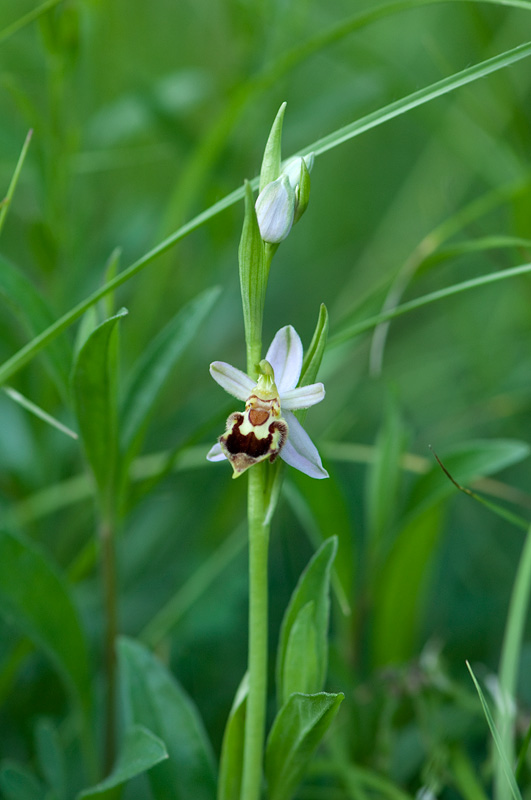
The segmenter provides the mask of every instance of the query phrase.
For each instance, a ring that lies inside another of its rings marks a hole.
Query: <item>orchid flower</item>
[[[225,432],[207,454],[209,461],[230,460],[236,478],[251,466],[268,458],[272,462],[279,456],[287,463],[311,477],[320,479],[328,477],[315,446],[292,411],[309,408],[324,399],[325,391],[322,383],[297,387],[302,368],[303,352],[301,340],[293,327],[288,325],[277,332],[260,367],[262,373],[256,383],[245,373],[225,362],[213,362],[210,366],[210,373],[217,383],[230,394],[246,403],[245,412],[235,412],[229,416]]]

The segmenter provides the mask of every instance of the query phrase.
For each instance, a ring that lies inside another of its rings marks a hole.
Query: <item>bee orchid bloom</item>
[[[286,326],[277,332],[266,355],[266,359],[260,363],[261,374],[256,384],[247,374],[224,362],[213,362],[210,366],[210,374],[223,389],[246,404],[244,412],[234,412],[227,420],[226,431],[206,456],[211,461],[229,460],[233,468],[234,479],[255,464],[268,459],[272,462],[279,456],[287,463],[311,477],[319,479],[328,477],[327,471],[323,468],[318,451],[308,435],[292,412],[296,410],[308,408],[322,401],[325,395],[324,385],[320,383],[297,387],[303,363],[303,350],[300,338],[292,326]]]

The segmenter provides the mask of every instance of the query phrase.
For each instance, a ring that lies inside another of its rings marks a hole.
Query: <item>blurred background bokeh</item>
[[[340,344],[333,336],[380,311],[391,287],[401,287],[397,302],[531,260],[530,62],[526,59],[339,145],[315,160],[309,209],[275,256],[268,289],[264,341],[289,322],[309,345],[321,302],[329,309],[331,343],[322,367],[327,400],[309,412],[306,424],[332,477],[317,483],[288,469],[271,541],[271,666],[282,612],[303,566],[322,537],[339,535],[341,591],[333,607],[329,687],[347,694],[330,747],[414,792],[432,778],[444,797],[459,797],[452,774],[456,748],[488,776],[488,734],[464,661],[472,660],[482,679],[497,670],[508,602],[525,533],[454,489],[433,459],[430,444],[462,484],[485,478],[478,488],[525,519],[531,515],[528,444],[531,436],[531,284],[528,276],[503,281],[435,303]],[[266,137],[280,103],[287,101],[282,151],[286,157],[350,122],[464,68],[523,43],[531,29],[529,11],[484,2],[403,3],[370,18],[376,3],[302,0],[184,0],[63,0],[17,28],[17,23],[36,8],[35,0],[3,0],[0,7],[0,194],[6,191],[27,132],[33,130],[31,145],[1,237],[0,253],[32,281],[58,317],[103,283],[111,254],[120,247],[119,268],[125,268],[197,214],[258,173]],[[133,481],[118,544],[121,631],[136,637],[175,594],[188,586],[172,625],[155,644],[200,709],[217,752],[230,704],[246,665],[245,481],[231,481],[228,466],[203,460],[234,405],[209,376],[208,364],[219,358],[243,368],[245,355],[236,255],[243,213],[241,201],[208,221],[118,290],[113,304],[129,308],[120,333],[121,382],[155,336],[185,303],[207,287],[221,286],[220,298],[167,384],[147,432],[141,455],[186,449],[180,467],[154,482]],[[93,537],[93,501],[80,446],[1,395],[0,504],[6,524],[38,542],[63,569],[69,568]],[[66,700],[51,666],[4,621],[0,631],[1,757],[32,759],[32,722],[42,714],[61,718]],[[40,356],[10,381],[15,388],[68,425],[74,425],[70,404]],[[75,595],[92,644],[94,671],[99,675],[102,617],[98,569],[91,562],[75,579]],[[6,297],[1,297],[0,358],[7,359],[31,337]],[[522,653],[521,711],[531,708],[531,646]],[[236,543],[229,557],[216,555],[231,536]],[[319,775],[303,797],[318,797]],[[347,22],[367,12],[366,25]],[[75,327],[62,336],[72,347]]]

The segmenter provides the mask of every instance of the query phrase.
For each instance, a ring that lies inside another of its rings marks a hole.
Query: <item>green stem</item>
[[[105,775],[109,774],[114,764],[115,758],[116,736],[116,663],[115,646],[118,629],[116,565],[114,535],[114,526],[108,518],[102,518],[99,530],[101,550],[101,563],[106,623],[105,646],[106,699],[105,718],[105,735],[104,768]]]
[[[267,683],[268,573],[268,554],[269,526],[265,524],[266,505],[265,488],[265,465],[261,463],[249,470],[248,498],[249,546],[249,653],[248,659],[249,681],[249,693],[247,703],[241,800],[259,800],[262,780],[262,755],[264,747]]]

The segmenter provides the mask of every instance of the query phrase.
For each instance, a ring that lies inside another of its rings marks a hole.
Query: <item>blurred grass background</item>
[[[298,57],[297,48],[376,4],[232,0],[145,3],[134,0],[64,0],[16,31],[9,27],[37,7],[29,0],[4,0],[0,9],[0,186],[7,190],[26,132],[33,129],[31,146],[0,243],[1,254],[30,277],[59,316],[103,283],[109,257],[118,246],[123,269],[196,214],[257,174],[267,133],[281,101],[288,101],[283,145],[286,156],[355,119],[465,67],[522,43],[531,27],[528,11],[489,4],[453,2],[399,10]],[[323,367],[327,401],[309,413],[307,428],[321,448],[332,480],[318,483],[291,473],[275,522],[271,558],[271,645],[291,589],[320,536],[340,534],[343,582],[353,614],[346,617],[335,607],[330,686],[348,695],[331,749],[383,773],[412,791],[429,779],[454,798],[456,741],[488,777],[487,734],[463,660],[479,663],[481,676],[496,671],[510,593],[524,534],[454,490],[434,463],[428,445],[442,455],[476,440],[530,440],[531,283],[524,277],[481,288],[407,315],[392,323],[378,368],[370,370],[371,332],[328,351]],[[347,323],[378,312],[396,276],[410,269],[406,298],[529,261],[531,73],[526,60],[359,136],[315,160],[309,211],[279,250],[269,282],[264,343],[283,325],[292,323],[308,346],[321,301],[329,307],[332,335]],[[202,461],[233,406],[208,375],[208,364],[218,358],[243,368],[244,350],[237,267],[242,208],[238,203],[200,228],[116,292],[115,305],[129,308],[120,343],[123,377],[163,326],[184,303],[209,286],[222,286],[221,299],[177,368],[150,425],[143,454],[194,444],[204,450],[130,504],[118,546],[121,630],[136,637],[165,603],[202,568],[245,519],[245,486],[229,480],[228,469]],[[93,537],[93,506],[85,484],[67,482],[85,471],[79,446],[1,396],[0,505],[10,525],[37,540],[65,570]],[[196,594],[158,645],[201,710],[216,749],[246,658],[246,565],[243,545],[236,557]],[[0,676],[2,757],[32,758],[31,724],[38,715],[60,716],[64,698],[52,670],[36,651],[26,652],[12,629],[2,622]],[[483,456],[455,478],[464,482],[495,471],[500,499],[527,519],[531,506],[526,445],[507,445],[500,457]],[[69,399],[56,388],[41,356],[12,381],[18,390],[71,426]],[[76,583],[76,596],[92,642],[96,673],[102,626],[98,573],[90,564]],[[0,318],[0,358],[7,358],[27,341],[28,334],[5,303]],[[421,457],[441,498],[419,513],[429,491],[400,460],[405,451]],[[531,706],[530,645],[524,648],[520,693],[524,713]],[[421,265],[444,224],[454,252]],[[334,442],[358,445],[344,461],[334,458]],[[483,246],[459,247],[486,237],[506,237]],[[58,489],[48,508],[38,504],[55,485]]]

